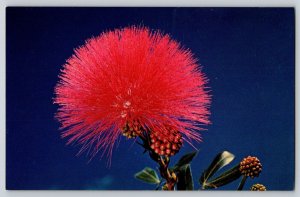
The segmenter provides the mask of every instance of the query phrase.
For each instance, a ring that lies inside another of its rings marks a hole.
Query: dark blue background
[[[156,186],[141,183],[133,178],[133,174],[147,166],[155,168],[155,163],[142,153],[142,149],[131,140],[122,139],[118,148],[114,151],[111,168],[106,168],[106,160],[100,160],[97,156],[88,164],[89,158],[84,156],[75,157],[79,147],[65,146],[66,140],[60,138],[59,123],[53,118],[58,106],[53,104],[53,92],[61,67],[72,54],[75,47],[84,44],[85,39],[99,35],[102,31],[132,25],[144,25],[154,29],[161,29],[193,51],[203,67],[204,71],[210,80],[209,85],[212,91],[211,119],[212,123],[203,134],[204,142],[196,145],[200,150],[192,165],[196,187],[201,172],[206,168],[217,153],[227,150],[235,154],[236,158],[233,163],[238,163],[244,156],[253,155],[259,157],[263,165],[263,172],[259,178],[247,181],[245,188],[249,188],[254,183],[263,183],[271,190],[290,190],[294,188],[295,155],[295,92],[294,9],[290,8],[136,8],[7,8],[7,39],[6,96],[7,126],[6,185],[7,189],[152,189]],[[192,150],[187,144],[173,160],[178,159],[182,154]],[[236,189],[239,181],[235,182],[219,189]]]

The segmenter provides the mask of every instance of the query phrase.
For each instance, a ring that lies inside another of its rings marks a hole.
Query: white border
[[[11,5],[18,6],[25,6],[23,5],[30,6],[175,6],[173,7],[180,6],[186,6],[184,7],[192,6],[215,7],[244,7],[249,6],[258,7],[256,6],[263,7],[265,6],[270,7],[282,6],[285,7],[295,6],[296,2],[295,0],[240,0],[239,1],[233,0],[201,0],[203,1],[197,0],[163,0],[165,1],[159,0],[101,0],[103,1],[95,0],[36,0],[4,0],[4,5],[13,6]]]
[[[49,197],[54,195],[57,197],[64,196],[77,197],[85,195],[92,196],[112,196],[116,195],[129,197],[143,195],[143,197],[164,196],[177,196],[186,195],[198,197],[201,196],[221,196],[225,197],[246,196],[265,196],[280,197],[284,195],[287,196],[300,196],[299,187],[299,149],[299,135],[297,134],[299,117],[299,107],[296,103],[296,174],[295,191],[291,192],[281,192],[277,191],[256,193],[252,192],[222,191],[201,191],[200,193],[196,192],[156,192],[154,193],[150,191],[6,191],[5,188],[5,110],[5,28],[5,7],[9,6],[86,6],[152,6],[157,6],[161,7],[165,6],[178,7],[176,6],[189,7],[197,6],[202,7],[296,7],[296,52],[300,51],[299,50],[299,42],[298,35],[300,26],[299,23],[300,20],[298,10],[300,3],[296,0],[214,0],[199,1],[195,0],[101,0],[85,0],[83,1],[77,0],[12,0],[2,0],[0,3],[0,82],[0,108],[1,106],[0,115],[0,197],[33,197],[38,196]],[[296,76],[296,100],[298,99],[299,85],[300,79]],[[299,57],[296,53],[296,65],[300,65],[299,64]],[[296,75],[299,76],[299,70],[296,66]]]

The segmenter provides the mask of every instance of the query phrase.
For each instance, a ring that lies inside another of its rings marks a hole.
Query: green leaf
[[[177,171],[180,168],[186,165],[187,164],[189,164],[196,155],[198,152],[199,151],[194,151],[196,152],[193,152],[186,154],[180,158],[180,159],[175,165],[173,169],[173,171]]]
[[[177,176],[178,180],[177,185],[177,189],[180,190],[193,190],[193,181],[192,174],[190,166],[190,164],[187,164],[179,168]]]
[[[217,188],[221,186],[225,185],[234,181],[240,177],[241,175],[241,173],[239,169],[239,163],[238,165],[229,170],[225,172],[219,176],[210,181],[203,184],[202,187],[204,189]]]
[[[160,182],[160,181],[156,172],[156,171],[151,168],[147,167],[145,168],[141,171],[135,174],[135,178],[147,183],[152,184],[159,184]]]
[[[227,151],[222,151],[224,152],[219,153],[214,159],[210,165],[202,174],[200,180],[199,180],[202,185],[206,185],[206,181],[207,183],[209,178],[210,178],[219,170],[230,163],[234,158],[234,155],[231,153]]]

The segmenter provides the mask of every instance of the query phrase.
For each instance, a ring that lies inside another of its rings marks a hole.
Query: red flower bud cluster
[[[249,189],[252,191],[266,191],[267,190],[265,186],[261,184],[257,184],[259,183],[255,184]]]
[[[159,132],[152,132],[150,135],[150,146],[153,151],[157,154],[163,156],[172,156],[177,153],[180,149],[183,143],[182,135],[177,131],[175,130],[169,129],[171,130],[165,130],[163,133]]]
[[[243,159],[240,163],[240,172],[245,176],[250,176],[251,178],[258,177],[260,173],[262,170],[262,166],[258,158],[257,157],[253,157],[249,156],[248,157]]]
[[[142,134],[142,129],[141,125],[138,120],[134,120],[131,122],[127,122],[123,128],[122,127],[123,135],[124,136],[126,136],[128,138],[134,138]]]

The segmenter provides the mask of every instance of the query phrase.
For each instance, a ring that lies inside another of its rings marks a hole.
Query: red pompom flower
[[[177,42],[173,40],[169,36],[156,31],[152,31],[144,27],[130,27],[103,33],[98,37],[87,40],[85,45],[75,50],[75,54],[65,64],[59,76],[60,80],[54,89],[56,95],[54,102],[58,104],[59,108],[56,116],[61,123],[63,131],[62,137],[69,137],[69,143],[75,142],[83,145],[81,151],[90,150],[93,156],[100,150],[111,155],[114,143],[120,135],[135,136],[140,135],[140,130],[148,131],[154,136],[152,148],[160,154],[173,154],[177,152],[184,140],[189,142],[193,140],[200,141],[201,137],[197,130],[202,129],[201,125],[208,124],[209,107],[210,99],[206,89],[206,79],[190,50],[185,49]],[[176,144],[169,144],[167,140],[175,140]],[[163,136],[168,136],[165,140]]]

